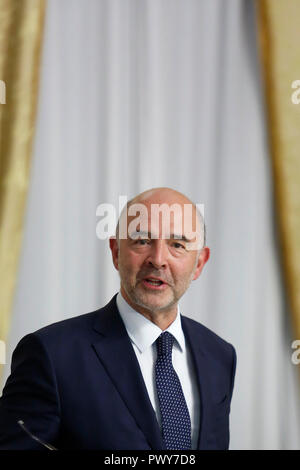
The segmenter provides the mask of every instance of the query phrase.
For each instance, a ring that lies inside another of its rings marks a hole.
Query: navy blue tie
[[[160,406],[162,431],[163,438],[167,449],[178,450],[186,450],[191,449],[191,423],[189,413],[180,382],[179,378],[172,365],[172,351],[174,336],[168,332],[163,332],[156,341],[157,349],[157,360],[155,366],[155,372],[157,392]]]

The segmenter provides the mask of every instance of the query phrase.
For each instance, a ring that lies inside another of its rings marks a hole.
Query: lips
[[[166,284],[165,281],[164,282],[161,278],[151,277],[147,277],[143,279],[145,280],[151,284],[155,285],[159,285]]]
[[[160,290],[165,289],[168,285],[165,281],[160,278],[158,278],[150,276],[151,277],[146,277],[142,279],[142,282],[145,287],[149,289]]]

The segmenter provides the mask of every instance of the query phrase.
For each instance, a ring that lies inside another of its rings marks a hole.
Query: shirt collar
[[[143,352],[152,345],[163,331],[156,325],[144,316],[132,308],[125,300],[119,291],[116,301],[120,315],[125,325],[125,327],[130,338],[142,353]],[[178,346],[181,351],[185,352],[185,339],[181,324],[181,319],[179,305],[177,308],[177,314],[175,319],[172,323],[166,330],[174,336],[176,340],[174,344]]]

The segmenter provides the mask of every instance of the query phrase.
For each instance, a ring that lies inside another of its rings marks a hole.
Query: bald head
[[[159,187],[157,188],[153,188],[145,191],[139,194],[133,198],[130,202],[134,203],[137,202],[144,202],[150,200],[154,200],[158,203],[189,203],[193,204],[192,201],[183,194],[182,193],[171,188],[165,187]]]
[[[127,216],[133,216],[148,208],[154,220],[153,214],[158,211],[162,216],[168,219],[169,225],[171,216],[170,211],[173,211],[173,218],[180,216],[182,221],[182,213],[184,216],[184,221],[186,221],[186,215],[190,218],[191,226],[191,232],[193,225],[193,230],[197,229],[197,237],[200,242],[197,249],[200,250],[204,247],[206,242],[205,225],[203,217],[198,207],[186,196],[182,193],[171,188],[165,187],[160,187],[147,190],[137,195],[133,199],[129,200],[123,209],[117,224],[116,231],[116,236],[118,243],[120,238],[125,238],[129,235],[127,229]],[[124,223],[123,228],[123,236],[120,237],[120,224]]]

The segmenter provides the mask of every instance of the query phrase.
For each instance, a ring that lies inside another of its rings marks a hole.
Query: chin
[[[174,303],[173,299],[169,299],[163,302],[159,301],[159,298],[155,301],[151,301],[144,298],[137,298],[137,302],[136,303],[142,307],[150,311],[159,310],[164,310],[172,306]]]
[[[177,302],[174,296],[171,292],[166,292],[162,295],[159,293],[146,293],[139,285],[135,288],[128,289],[128,295],[131,301],[138,306],[150,311],[159,310],[164,310],[169,308]]]

